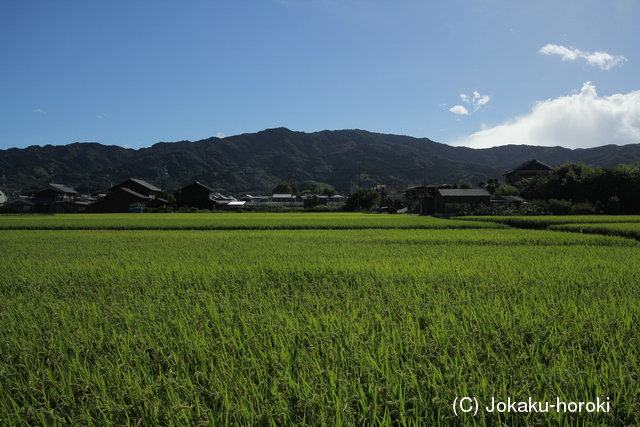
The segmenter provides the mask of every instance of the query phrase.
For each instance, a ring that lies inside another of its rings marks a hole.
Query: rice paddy
[[[640,347],[640,248],[637,240],[593,234],[499,228],[479,223],[404,216],[352,214],[329,218],[316,214],[251,218],[251,214],[162,215],[78,217],[48,216],[46,228],[35,216],[0,217],[0,425],[174,426],[387,426],[476,425],[480,426],[635,425],[640,423],[639,351]],[[485,409],[492,400],[592,402],[609,398],[610,411],[488,412],[454,413],[454,400],[466,397],[476,398]]]

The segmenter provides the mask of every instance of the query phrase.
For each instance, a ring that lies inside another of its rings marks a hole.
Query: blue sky
[[[214,136],[229,136],[281,126],[304,132],[357,128],[376,132],[425,137],[448,144],[481,147],[510,144],[557,145],[573,148],[617,144],[640,143],[640,0],[451,0],[439,2],[408,0],[215,0],[199,1],[134,0],[130,1],[28,0],[0,2],[0,149],[91,141],[140,149],[160,141],[198,140]]]

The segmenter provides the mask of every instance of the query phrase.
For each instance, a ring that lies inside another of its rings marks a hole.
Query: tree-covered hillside
[[[297,132],[281,128],[223,138],[214,137],[199,141],[161,142],[150,147],[137,150],[91,143],[75,143],[64,146],[32,146],[25,149],[0,150],[0,174],[5,176],[7,189],[27,193],[51,181],[64,184],[86,193],[102,191],[130,177],[143,179],[170,192],[196,180],[226,194],[267,192],[281,181],[300,183],[310,180],[327,183],[340,192],[347,192],[357,186],[370,186],[378,184],[400,185],[449,183],[465,180],[475,184],[493,178],[502,178],[503,172],[533,157],[550,165],[579,161],[594,166],[614,166],[621,163],[634,163],[640,161],[640,145],[608,146],[582,150],[571,150],[560,147],[508,146],[485,149],[454,147],[427,139],[375,133],[359,130],[326,131],[311,133]]]

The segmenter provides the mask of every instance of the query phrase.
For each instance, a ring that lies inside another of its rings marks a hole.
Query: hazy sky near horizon
[[[197,140],[215,136],[223,137],[278,127],[307,132],[356,128],[376,132],[424,137],[447,144],[485,147],[512,144],[546,145],[582,148],[612,144],[640,143],[640,0],[452,0],[446,1],[392,0],[136,0],[132,1],[26,0],[0,2],[0,149],[38,145],[89,142],[140,148],[162,141]]]

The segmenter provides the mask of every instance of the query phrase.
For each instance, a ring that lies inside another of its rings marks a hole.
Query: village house
[[[422,215],[427,215],[427,204],[430,199],[431,205],[434,194],[434,186],[429,187],[421,185],[417,186],[410,186],[405,191],[405,199],[407,203],[408,210],[412,213],[416,213]]]
[[[296,196],[292,194],[273,194],[271,198],[271,204],[276,205],[293,206],[296,200]]]
[[[1,189],[0,190],[0,206],[7,201],[8,198],[5,192]]]
[[[405,189],[403,186],[399,185],[386,186],[386,193],[387,203],[393,205],[398,205],[404,202],[405,193],[404,195]]]
[[[491,194],[485,189],[449,189],[439,188],[435,190],[433,199],[434,203],[433,208],[433,212],[427,214],[439,216],[445,216],[457,214],[461,205],[470,205],[475,208],[483,206],[490,207]]]
[[[110,193],[93,203],[90,208],[93,213],[111,213],[128,212],[132,205],[141,205],[147,207],[161,207],[170,204],[167,200],[156,197],[161,191],[158,187],[139,179],[130,178],[125,181],[110,188]]]
[[[60,202],[73,202],[78,194],[77,192],[69,187],[59,184],[50,183],[45,186],[41,188],[34,193],[35,198],[47,199],[51,201],[51,203]]]
[[[194,182],[184,187],[179,190],[179,198],[176,202],[177,207],[191,207],[199,209],[207,209],[211,210],[215,209],[215,190],[195,180]]]
[[[506,184],[512,184],[522,179],[530,178],[539,174],[545,174],[551,171],[552,167],[541,162],[536,159],[532,159],[521,164],[507,171],[503,174]]]
[[[324,206],[328,205],[329,197],[321,195],[313,194],[308,194],[302,197],[303,203],[303,207],[306,209],[314,207],[320,205],[324,205]]]
[[[129,212],[131,205],[138,204],[148,206],[152,199],[148,196],[138,193],[128,188],[119,188],[105,196],[100,200],[92,204],[91,209],[93,213],[120,213]]]
[[[247,194],[238,199],[241,201],[245,201],[251,205],[258,206],[264,206],[269,205],[270,201],[270,196],[263,195],[255,196],[254,196]]]
[[[109,191],[113,193],[122,188],[127,188],[138,194],[148,197],[152,199],[156,197],[158,193],[162,191],[161,189],[145,181],[138,179],[130,178],[110,188]]]
[[[78,195],[78,192],[69,187],[65,186],[61,184],[49,183],[35,192],[32,201],[36,202],[36,210],[41,212],[60,213],[76,213],[76,206],[75,202]]]
[[[3,203],[3,207],[2,212],[7,213],[32,213],[36,212],[36,203],[32,201],[32,198],[27,197],[23,196],[19,196],[19,197],[8,201]]]
[[[179,200],[175,203],[179,207],[190,207],[198,209],[205,209],[212,210],[229,207],[229,203],[237,201],[235,198],[222,195],[211,188],[195,180],[194,182],[184,187],[179,190]],[[238,205],[233,205],[233,207],[238,207]]]
[[[484,189],[460,189],[446,188],[438,186],[416,186],[407,188],[406,195],[411,212],[423,215],[448,216],[456,214],[460,207],[464,205],[468,205],[473,207],[490,206],[491,193]]]
[[[236,201],[230,201],[227,206],[229,210],[240,210],[244,208],[245,206],[246,201],[240,201],[234,200]]]
[[[71,188],[61,184],[49,183],[35,192],[32,197],[24,196],[20,196],[12,200],[8,200],[2,203],[3,208],[2,211],[8,213],[76,213],[78,210],[83,211],[88,204],[85,200],[81,199],[76,191]]]

